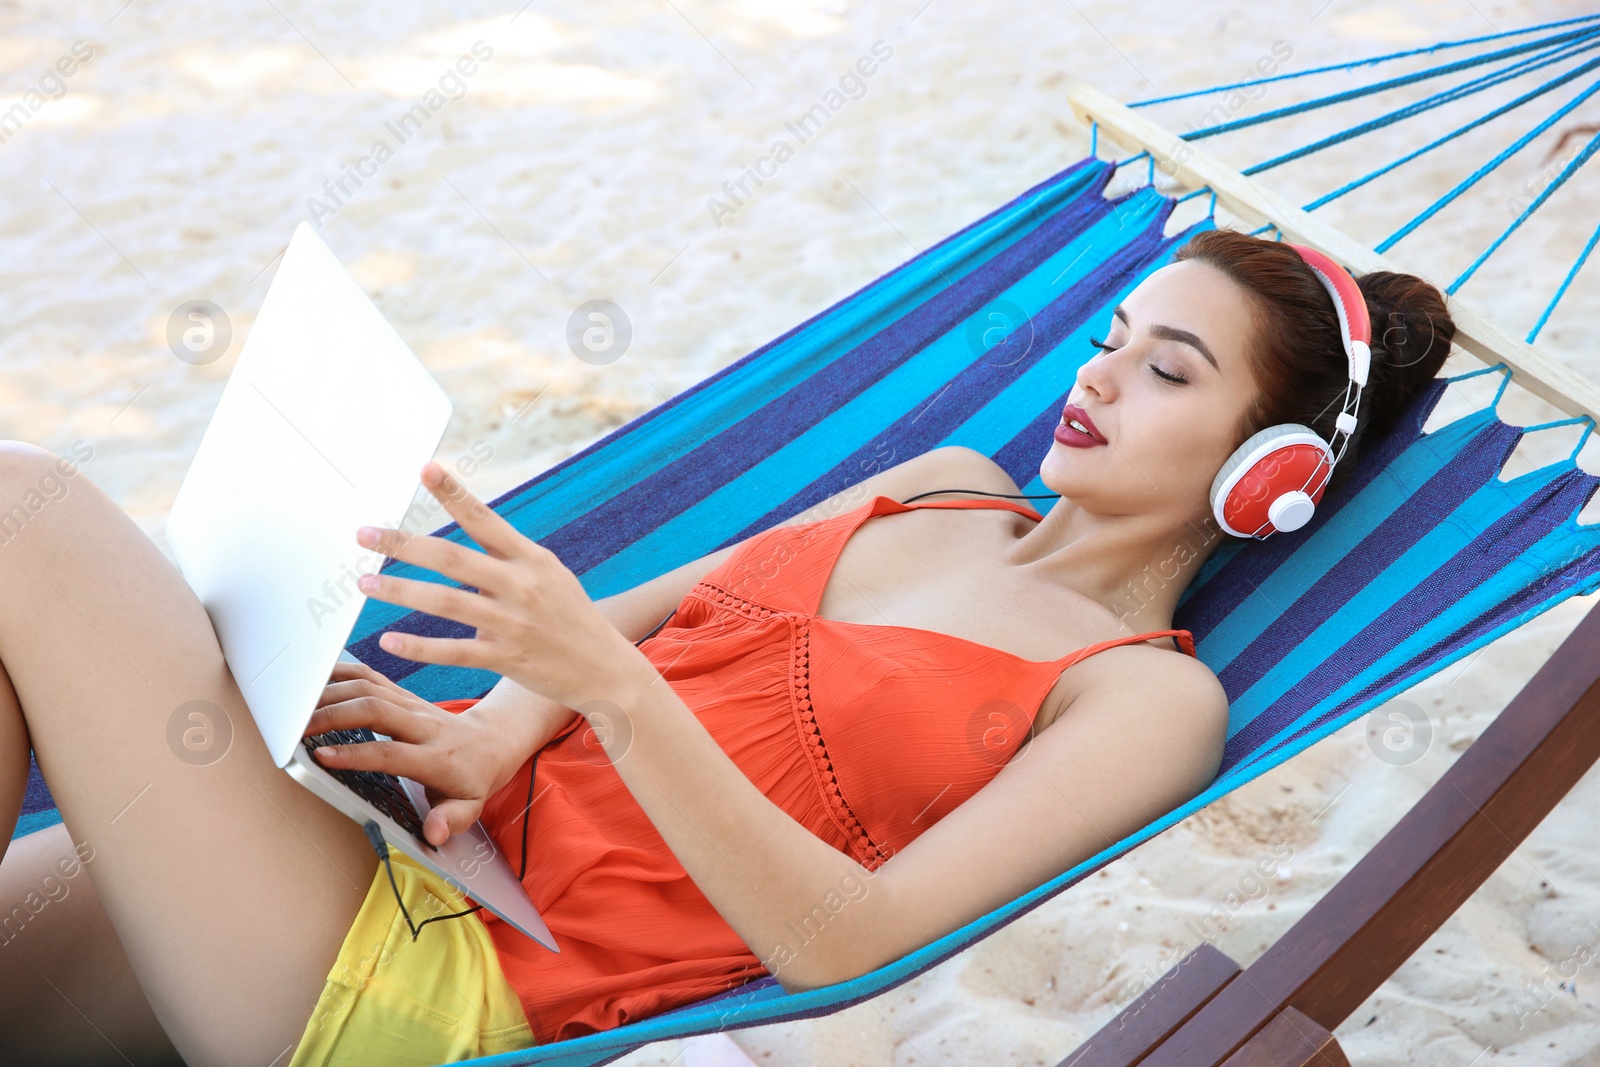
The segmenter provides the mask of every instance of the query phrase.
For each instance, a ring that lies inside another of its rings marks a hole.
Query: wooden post
[[[1270,1026],[1281,1035],[1291,1025],[1274,1020],[1304,1018],[1330,1033],[1411,956],[1483,883],[1600,758],[1600,611],[1591,610],[1507,707],[1406,815],[1315,905],[1255,962],[1214,994],[1140,1059],[1100,1060],[1072,1055],[1062,1065],[1136,1064],[1140,1067],[1234,1067],[1231,1057]],[[1085,1048],[1102,1040],[1098,1033]]]

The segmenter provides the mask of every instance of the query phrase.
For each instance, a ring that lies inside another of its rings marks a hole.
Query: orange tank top
[[[769,799],[814,834],[872,871],[990,781],[1028,736],[1040,705],[1064,669],[1106,648],[1171,636],[1192,656],[1196,654],[1189,630],[1162,630],[1105,641],[1051,660],[1034,661],[966,639],[914,627],[833,621],[816,615],[824,588],[848,537],[868,518],[926,507],[1001,507],[1041,520],[1039,513],[1013,502],[960,500],[907,505],[880,495],[858,509],[802,526],[774,527],[756,535],[689,591],[668,623],[639,647],[735,764]],[[506,977],[517,993],[540,1045],[605,1030],[709,997],[769,973],[688,876],[628,790],[585,720],[575,718],[489,800],[481,820],[516,870],[521,861],[524,807],[528,820],[525,888],[562,948],[554,954],[482,910]],[[477,702],[469,699],[438,702],[446,710],[461,711]]]

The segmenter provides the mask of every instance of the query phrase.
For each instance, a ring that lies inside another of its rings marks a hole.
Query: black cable
[[[943,493],[972,493],[989,496],[1023,499],[1060,499],[1060,494],[1006,494],[970,489],[947,489],[920,493],[899,502],[906,504],[921,497]]]

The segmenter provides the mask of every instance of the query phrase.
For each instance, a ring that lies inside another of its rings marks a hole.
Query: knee
[[[56,459],[55,454],[39,446],[21,440],[0,440],[0,474],[8,475],[15,471],[25,470]]]
[[[91,446],[77,441],[65,456],[26,442],[6,440],[0,442],[0,541],[5,540],[31,517],[51,502],[60,499],[68,493],[72,479],[81,476],[80,465],[94,454]]]
[[[0,439],[0,478],[10,481],[20,478],[25,481],[35,481],[47,471],[53,470],[63,477],[73,477],[81,464],[88,461],[94,454],[93,447],[81,439],[73,443],[66,455],[59,455],[49,450],[25,441]]]

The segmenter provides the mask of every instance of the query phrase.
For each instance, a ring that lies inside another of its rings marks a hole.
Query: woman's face
[[[1220,270],[1196,260],[1171,263],[1152,273],[1124,299],[1114,316],[1093,334],[1105,346],[1082,366],[1065,403],[1081,407],[1106,445],[1079,448],[1055,440],[1041,462],[1040,475],[1045,485],[1092,513],[1110,516],[1164,514],[1177,525],[1210,515],[1209,488],[1218,470],[1239,443],[1233,431],[1258,393],[1245,353],[1253,325],[1245,292]]]

